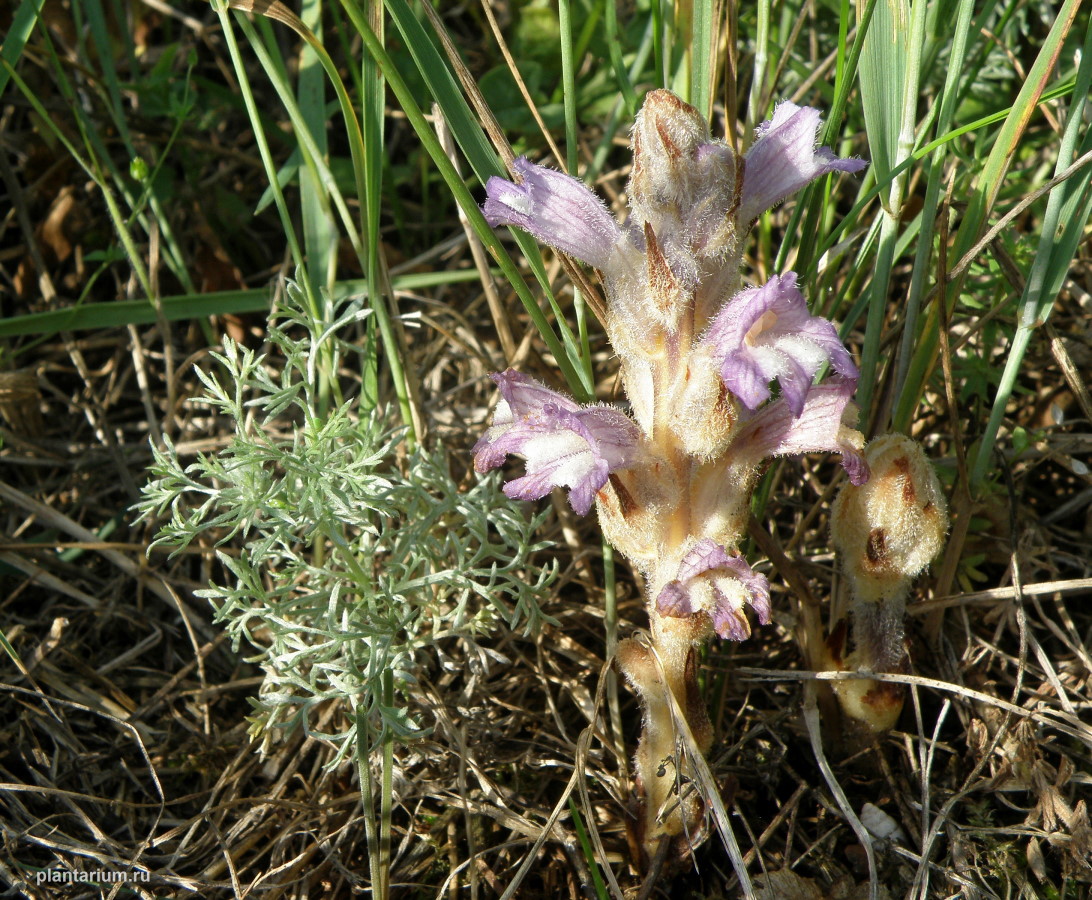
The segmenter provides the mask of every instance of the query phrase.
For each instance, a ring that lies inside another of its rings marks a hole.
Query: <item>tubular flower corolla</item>
[[[539,499],[556,487],[569,487],[571,507],[581,516],[587,513],[611,472],[628,467],[637,456],[640,433],[636,425],[620,411],[605,405],[582,407],[571,399],[512,369],[493,376],[502,398],[495,411],[493,424],[473,448],[476,469],[483,472],[501,465],[509,453],[520,454],[526,458],[526,475],[506,484],[504,490],[509,497],[527,500]]]

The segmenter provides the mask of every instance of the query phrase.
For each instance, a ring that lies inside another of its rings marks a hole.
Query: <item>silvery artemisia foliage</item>
[[[650,811],[645,835],[678,834],[695,811],[684,809],[663,821],[654,817],[670,792],[649,783],[663,778],[661,761],[673,749],[662,681],[683,706],[699,744],[712,734],[695,690],[693,648],[713,634],[740,641],[750,634],[747,606],[762,624],[771,617],[767,579],[753,571],[737,553],[760,466],[769,457],[820,451],[838,452],[852,484],[869,478],[851,402],[859,372],[830,322],[810,314],[792,271],[745,289],[740,274],[743,241],[757,216],[815,179],[830,172],[856,172],[867,164],[815,148],[820,112],[784,101],[758,130],[745,156],[713,138],[701,114],[665,89],[649,92],[632,130],[633,164],[628,186],[629,216],[620,224],[583,182],[520,158],[514,166],[518,182],[490,178],[483,210],[491,225],[513,225],[596,268],[606,291],[608,336],[616,352],[633,419],[606,405],[585,407],[513,370],[494,376],[503,396],[492,426],[475,447],[475,462],[481,472],[500,465],[509,453],[525,456],[527,475],[506,485],[509,496],[535,500],[557,485],[567,488],[574,511],[583,514],[595,503],[606,537],[643,572],[647,587],[654,667],[648,649],[623,640],[617,659],[645,705],[645,733],[638,754],[638,772]],[[833,372],[817,385],[814,377],[827,365]]]
[[[219,451],[183,462],[173,444],[154,449],[152,476],[137,507],[144,518],[169,517],[154,542],[180,550],[198,537],[216,544],[224,576],[200,593],[213,604],[217,621],[265,672],[250,729],[267,741],[289,725],[313,726],[319,704],[342,703],[347,723],[340,733],[317,735],[338,744],[339,759],[384,730],[406,739],[421,733],[410,703],[417,674],[429,660],[448,666],[457,640],[475,665],[486,665],[495,653],[476,641],[503,628],[529,630],[545,618],[540,606],[556,576],[556,564],[538,565],[534,559],[547,546],[533,537],[545,514],[530,518],[503,497],[498,478],[482,479],[468,491],[453,477],[443,449],[404,448],[401,434],[389,431],[379,414],[361,411],[354,399],[324,412],[318,373],[355,367],[342,361],[362,350],[345,339],[344,330],[371,312],[358,302],[327,307],[320,319],[309,314],[296,286],[289,283],[285,308],[269,323],[269,340],[279,353],[261,356],[228,340],[210,372],[199,372],[206,392],[194,402],[235,423],[231,441]],[[372,734],[357,734],[357,712],[363,713]]]

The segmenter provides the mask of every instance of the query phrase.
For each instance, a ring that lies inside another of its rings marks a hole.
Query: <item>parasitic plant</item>
[[[606,331],[617,355],[632,415],[608,405],[583,406],[512,369],[493,377],[502,395],[492,425],[473,450],[480,472],[499,466],[509,453],[525,456],[527,474],[505,485],[508,496],[534,500],[564,486],[578,515],[596,507],[604,534],[644,576],[649,633],[620,642],[616,661],[643,704],[643,732],[636,756],[636,780],[645,810],[639,828],[647,852],[666,841],[679,841],[681,851],[698,837],[705,809],[695,793],[681,794],[677,787],[693,776],[690,764],[676,749],[682,724],[704,754],[714,737],[697,680],[699,650],[712,636],[741,641],[752,632],[747,607],[761,625],[771,620],[769,584],[739,554],[754,488],[767,458],[817,451],[839,452],[852,484],[869,478],[852,404],[858,371],[830,322],[810,314],[793,272],[773,276],[762,286],[744,287],[740,270],[744,240],[757,216],[816,178],[832,172],[857,172],[867,163],[815,148],[820,112],[783,101],[743,156],[714,138],[700,113],[665,89],[648,93],[632,131],[633,165],[628,187],[629,218],[620,224],[583,182],[519,158],[513,166],[519,183],[490,178],[483,210],[492,225],[513,225],[598,269],[607,297]],[[826,366],[834,371],[816,384]]]
[[[833,504],[831,514],[831,535],[852,595],[854,651],[844,656],[845,627],[836,627],[828,643],[831,668],[879,673],[908,672],[909,662],[905,648],[903,623],[907,596],[914,578],[924,571],[941,550],[948,530],[947,504],[937,476],[918,442],[900,434],[886,434],[869,442],[863,453],[872,473],[868,484],[844,486]],[[871,736],[882,734],[894,726],[903,706],[904,690],[900,684],[860,678],[832,683],[844,714]]]

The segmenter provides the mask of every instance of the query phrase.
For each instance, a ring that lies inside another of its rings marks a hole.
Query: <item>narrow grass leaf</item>
[[[618,0],[606,0],[606,14],[604,18],[604,28],[609,57],[625,106],[626,116],[631,119],[636,115],[638,100],[633,83],[623,61],[618,33]],[[657,36],[663,33],[653,25],[653,36],[654,46]],[[659,7],[658,0],[653,0],[654,17]],[[661,57],[657,52],[657,60]]]
[[[872,397],[877,381],[882,334],[902,208],[904,174],[892,175],[909,156],[913,145],[921,54],[925,36],[926,0],[916,0],[912,7],[907,0],[881,0],[868,33],[858,70],[863,108],[875,177],[879,181],[890,180],[889,191],[881,196],[881,229],[873,276],[869,289],[869,305],[860,367],[861,377],[857,401],[865,412],[872,411]]]
[[[0,48],[0,59],[13,68],[22,55],[25,45],[44,6],[45,0],[22,0],[12,20],[11,24]],[[8,68],[0,68],[0,96],[2,96],[9,80]]]
[[[91,304],[0,319],[0,339],[30,335],[48,337],[63,331],[86,331],[152,324],[157,321],[157,312],[147,297],[130,300]],[[181,295],[160,299],[163,317],[168,321],[188,321],[207,317],[269,311],[272,293],[270,288],[256,289]],[[392,279],[394,289],[400,291],[416,291],[437,286],[478,280],[477,270],[469,269],[452,272],[435,272],[400,275]],[[330,294],[333,299],[367,294],[367,282],[363,280],[343,280],[336,283]]]
[[[1092,210],[1092,166],[1086,168],[1058,186],[1051,192],[1043,219],[1039,243],[1021,298],[1016,331],[995,396],[989,420],[972,465],[970,478],[972,486],[980,484],[985,475],[1008,403],[1032,335],[1048,318],[1066,277]],[[1074,92],[1059,150],[1055,173],[1063,172],[1076,156],[1092,151],[1092,131],[1085,130],[1082,142],[1081,135],[1092,79],[1092,22],[1087,30]]]
[[[313,295],[318,296],[323,290],[332,287],[336,271],[337,229],[331,214],[328,194],[315,173],[314,167],[305,165],[300,170],[300,194],[301,218],[305,250]],[[316,51],[304,41],[300,47],[298,65],[297,96],[302,115],[302,125],[307,129],[314,147],[323,157],[327,158],[325,75]],[[322,41],[322,0],[303,0],[300,10],[301,20],[315,35],[318,40]]]
[[[586,863],[592,879],[596,898],[600,900],[609,900],[610,895],[601,874],[597,860],[577,805],[574,799],[570,796],[568,800],[570,812],[573,818],[573,825]]]
[[[471,226],[483,244],[497,260],[504,276],[510,282],[556,360],[570,389],[581,401],[586,402],[593,396],[592,385],[587,383],[582,368],[573,362],[579,355],[571,331],[566,328],[563,333],[568,336],[565,344],[558,338],[524,282],[511,258],[484,216],[463,180],[448,158],[433,130],[429,125],[397,68],[366,21],[362,20],[352,6],[346,5],[346,11],[363,40],[366,48],[374,57],[411,126],[456,200],[463,209]],[[394,11],[401,3],[388,1],[388,9],[398,25],[400,20]]]
[[[703,0],[696,3],[692,11],[690,49],[690,76],[691,94],[689,102],[698,109],[706,120],[711,119],[716,73],[716,37],[714,11],[719,12],[719,5],[710,0]]]
[[[926,184],[925,197],[920,218],[920,231],[905,309],[901,342],[897,357],[894,380],[896,403],[901,396],[908,368],[918,339],[920,307],[927,281],[931,275],[935,226],[947,147],[947,143],[939,143],[936,148],[923,156]],[[962,73],[959,66],[954,64],[948,67],[943,87],[937,100],[939,109],[935,125],[937,134],[950,132]],[[974,6],[973,0],[960,0],[950,51],[951,61],[965,59]]]
[[[974,184],[953,243],[950,259],[958,260],[975,245],[993,208],[1007,171],[1029,122],[1045,90],[1080,6],[1079,0],[1065,0],[1034,62],[1029,68],[1024,82],[992,145],[992,149]],[[924,391],[924,386],[938,362],[940,311],[933,306],[909,368],[892,426],[899,431],[907,431]],[[949,320],[962,289],[964,275],[950,281],[944,298],[945,320]]]

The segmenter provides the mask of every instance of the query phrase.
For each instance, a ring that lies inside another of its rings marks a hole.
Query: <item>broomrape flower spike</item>
[[[641,573],[647,586],[648,639],[626,639],[618,646],[617,663],[640,699],[645,721],[634,764],[644,812],[637,831],[650,855],[666,839],[684,856],[703,834],[704,806],[695,791],[680,797],[676,786],[695,776],[690,762],[678,750],[672,710],[682,709],[699,751],[707,753],[714,735],[697,683],[697,650],[714,635],[741,641],[772,616],[768,581],[738,554],[755,485],[767,458],[818,451],[837,452],[854,485],[869,479],[851,399],[859,372],[830,322],[810,314],[793,272],[745,289],[740,274],[743,240],[757,216],[815,178],[831,172],[857,172],[866,162],[815,149],[820,112],[782,102],[744,157],[713,137],[700,114],[669,91],[649,92],[633,127],[628,219],[617,222],[597,196],[577,179],[521,159],[513,163],[517,182],[491,177],[483,210],[491,225],[512,225],[598,269],[607,296],[607,333],[617,355],[633,418],[606,404],[584,406],[513,370],[493,376],[501,394],[492,425],[473,449],[479,472],[501,465],[509,453],[526,458],[526,474],[505,486],[509,496],[536,500],[555,487],[566,487],[573,510],[583,515],[595,504],[605,535]],[[818,385],[814,377],[828,363],[835,374]]]

